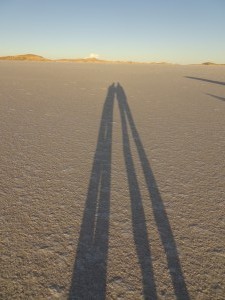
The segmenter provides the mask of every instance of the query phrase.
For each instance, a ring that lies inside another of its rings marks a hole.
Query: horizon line
[[[217,66],[225,65],[225,63],[216,63],[212,61],[208,61],[196,63],[179,63],[164,61],[148,61],[126,60],[112,60],[96,57],[89,56],[89,57],[67,58],[47,58],[43,56],[32,53],[25,53],[27,54],[22,54],[8,55],[0,56],[0,60],[11,60],[30,61],[61,62],[77,62],[108,63],[112,63],[143,64],[156,64],[183,65],[219,65]]]

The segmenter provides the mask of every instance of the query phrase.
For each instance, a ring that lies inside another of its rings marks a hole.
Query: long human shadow
[[[208,95],[218,100],[225,101],[225,97],[217,96],[212,94],[206,93],[206,95]]]
[[[198,80],[211,83],[222,85],[225,85],[225,82],[218,81],[207,79],[196,77],[189,76],[185,76],[185,78],[191,79]]]
[[[130,196],[131,206],[132,220],[133,236],[136,248],[136,252],[137,254],[142,276],[142,280],[143,290],[144,299],[157,299],[156,287],[154,279],[154,274],[153,269],[151,252],[146,223],[146,219],[143,204],[142,198],[135,169],[131,150],[130,141],[128,130],[128,126],[129,124],[133,133],[133,127],[130,121],[131,115],[123,88],[118,84],[117,87],[117,97],[121,120],[122,135],[123,141],[123,150],[128,182]]]
[[[108,255],[109,235],[110,200],[111,178],[112,129],[114,98],[117,97],[118,105],[120,113],[123,144],[123,150],[128,182],[131,204],[133,235],[142,276],[143,293],[144,299],[157,299],[156,284],[155,284],[151,252],[147,229],[145,214],[130,144],[129,127],[131,131],[131,138],[134,139],[143,171],[150,198],[152,202],[153,213],[164,250],[166,254],[167,262],[173,285],[175,294],[177,299],[189,299],[189,297],[182,270],[175,241],[162,199],[155,179],[142,143],[134,122],[127,100],[124,90],[119,83],[116,88],[114,84],[109,87],[102,114],[97,144],[95,153],[82,222],[73,272],[69,299],[106,299],[107,259]]]
[[[132,173],[133,165],[130,150],[128,134],[127,130],[126,119],[130,127],[132,136],[136,146],[141,164],[152,205],[154,217],[164,250],[166,255],[169,272],[171,277],[175,294],[177,299],[189,299],[189,296],[182,270],[176,244],[163,201],[160,194],[157,184],[148,159],[138,132],[130,109],[128,104],[126,95],[121,85],[119,83],[117,89],[117,97],[120,109],[123,135],[124,153],[128,176],[130,194],[134,193],[131,197],[131,203],[137,201],[137,197],[132,199],[135,195],[135,186],[137,189],[138,185],[132,183],[136,183],[136,177],[134,171]],[[149,289],[154,288],[153,280],[145,280],[150,277],[147,268],[152,269],[143,260],[142,255],[145,250],[146,255],[146,259],[150,260],[150,253],[148,245],[142,246],[146,248],[144,251],[139,244],[139,240],[134,237],[142,231],[137,232],[138,230],[137,224],[140,219],[136,220],[136,207],[133,203],[132,208],[134,238],[142,271],[143,283],[145,299],[157,299],[151,293]],[[144,231],[142,238],[147,243],[147,238]],[[142,224],[139,228],[143,230],[146,225]],[[141,217],[144,218],[144,213],[140,213]],[[141,221],[145,224],[145,220]],[[143,208],[139,208],[140,211]],[[149,298],[149,292],[151,296]]]
[[[112,128],[114,98],[115,94],[115,88],[113,83],[108,89],[108,93],[104,104],[96,149],[93,161],[92,169],[89,184],[81,227],[76,256],[69,295],[69,299],[105,299],[106,291],[106,280],[108,248],[109,232],[110,195],[111,183]]]

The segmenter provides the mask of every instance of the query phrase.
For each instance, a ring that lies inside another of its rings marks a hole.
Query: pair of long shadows
[[[126,167],[130,197],[132,216],[132,226],[135,245],[142,276],[143,295],[144,299],[157,299],[157,294],[152,261],[150,243],[148,239],[146,220],[145,214],[131,150],[130,139],[134,140],[142,167],[150,200],[152,204],[153,212],[159,235],[166,254],[168,268],[176,297],[178,299],[189,299],[188,293],[183,275],[175,241],[165,208],[146,154],[135,124],[124,90],[119,83],[116,87],[113,83],[109,88],[103,109],[98,138],[89,184],[81,228],[72,278],[69,299],[96,299],[100,300],[106,298],[107,273],[107,263],[109,244],[110,193],[111,189],[111,170],[112,148],[113,115],[114,101],[117,100],[121,118],[123,146],[123,153]],[[129,135],[129,126],[131,134]]]

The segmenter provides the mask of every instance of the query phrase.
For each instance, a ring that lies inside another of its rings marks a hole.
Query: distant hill
[[[225,64],[219,64],[212,62],[205,62],[201,64],[204,65],[208,65],[206,66],[211,65],[225,65]]]
[[[202,63],[202,65],[215,65],[215,63],[211,62],[206,62]]]
[[[21,60],[25,61],[23,60],[30,61],[50,61],[50,60],[38,55],[32,54],[23,54],[23,55],[7,56],[0,57],[0,60]]]

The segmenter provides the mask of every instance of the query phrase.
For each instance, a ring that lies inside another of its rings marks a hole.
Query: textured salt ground
[[[152,297],[163,299],[189,298],[194,299],[223,299],[225,292],[224,192],[225,164],[225,84],[224,67],[205,66],[105,65],[62,63],[0,62],[0,117],[1,139],[0,180],[1,238],[0,299],[67,299],[69,294],[75,299],[89,293],[90,299],[144,299],[148,296],[143,287],[143,275],[149,274],[148,266],[152,266],[152,286],[146,282],[147,290],[152,290]],[[127,119],[127,127],[130,145],[126,145],[124,154],[124,142],[128,143],[120,115],[127,114],[119,106],[115,95],[113,109],[113,120],[109,121],[110,113],[104,115],[108,130],[112,128],[111,147],[111,164],[109,157],[101,164],[101,148],[96,150],[104,105],[109,85],[119,81],[124,90],[137,132],[136,141],[141,142],[149,164],[145,169],[155,175],[147,186],[142,163],[146,165],[143,154],[141,160]],[[101,191],[108,199],[109,211],[103,206],[103,212],[95,213],[86,203],[87,199],[91,200],[90,184],[94,182],[93,163],[97,151],[103,171],[101,179],[103,188],[96,183],[94,188],[99,189],[93,201],[100,197]],[[84,221],[83,216],[94,218],[94,234]],[[184,294],[174,287],[180,275],[180,285],[187,285]],[[149,248],[151,253],[146,252],[146,259],[140,265],[140,256]],[[96,247],[89,248],[89,239],[96,239]],[[87,265],[95,276],[84,272]],[[153,206],[160,198],[164,206]],[[165,237],[160,238],[160,233],[168,234],[167,242]],[[96,285],[107,287],[99,292]],[[167,253],[170,247],[178,253]],[[173,263],[169,272],[168,260]],[[149,191],[156,191],[151,199]],[[144,246],[140,241],[138,234],[144,240]],[[180,265],[181,271],[172,267]],[[131,203],[136,205],[137,215]],[[94,265],[100,273],[94,273]],[[105,227],[96,224],[109,225],[109,229]],[[134,192],[133,203],[130,191]],[[126,158],[130,164],[127,170]],[[79,253],[79,247],[85,253]]]

